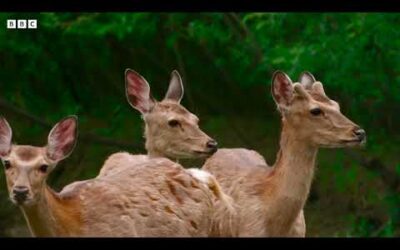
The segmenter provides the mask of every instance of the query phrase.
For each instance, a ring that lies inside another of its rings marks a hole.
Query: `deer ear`
[[[289,106],[293,98],[293,88],[291,79],[283,72],[281,71],[277,71],[273,74],[272,81],[271,92],[274,99],[278,107],[285,107]]]
[[[314,82],[316,81],[314,76],[309,72],[306,71],[300,74],[299,81],[303,86],[305,89],[310,90]]]
[[[183,97],[184,91],[183,83],[180,75],[177,70],[175,70],[171,73],[171,77],[168,90],[164,98],[164,99],[168,99],[176,101],[179,103]]]
[[[125,72],[125,83],[127,100],[131,106],[143,114],[150,112],[153,107],[154,107],[155,103],[154,99],[150,96],[150,87],[147,81],[138,73],[128,68]]]
[[[78,129],[77,118],[76,116],[68,116],[59,122],[53,127],[48,136],[48,143],[46,149],[46,154],[48,158],[56,162],[64,159],[69,156],[72,152],[76,144],[77,138],[77,133]]]
[[[4,117],[0,117],[0,157],[2,157],[7,156],[10,152],[11,148],[12,130],[9,124],[5,118]]]

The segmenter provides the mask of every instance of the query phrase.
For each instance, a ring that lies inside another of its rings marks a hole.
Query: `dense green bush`
[[[108,154],[122,149],[142,153],[142,124],[139,114],[127,105],[124,95],[124,70],[129,67],[139,72],[148,80],[155,96],[160,99],[166,90],[170,72],[176,67],[184,77],[185,91],[184,105],[199,115],[206,130],[217,138],[221,145],[228,147],[251,147],[263,152],[269,163],[273,161],[277,145],[279,119],[269,92],[272,73],[278,69],[284,70],[295,81],[303,70],[311,71],[324,84],[327,94],[341,104],[342,112],[364,127],[368,135],[368,146],[362,151],[355,151],[358,157],[351,158],[344,150],[322,151],[319,158],[319,169],[311,197],[308,213],[311,223],[310,230],[314,235],[381,236],[400,235],[400,199],[395,185],[389,185],[381,168],[365,167],[377,162],[392,174],[391,178],[400,178],[400,163],[398,153],[400,112],[400,14],[362,13],[178,13],[44,13],[40,14],[22,13],[1,13],[0,20],[12,18],[38,18],[38,30],[14,30],[0,29],[0,99],[0,112],[7,117],[13,127],[15,142],[43,145],[48,131],[40,123],[26,116],[33,115],[45,123],[53,124],[67,114],[78,114],[80,119],[80,131],[132,144],[132,148],[104,145],[93,142],[90,138],[81,142],[70,160],[62,164],[49,181],[56,189],[74,180],[94,177]],[[0,234],[6,234],[12,223],[23,223],[20,214],[16,218],[9,216],[19,213],[8,201],[0,210]],[[319,221],[319,213],[322,219],[331,216],[334,224],[336,219],[346,221],[343,227],[332,230],[326,229]],[[5,204],[6,196],[4,174],[0,174],[0,197]],[[331,204],[342,204],[337,216]],[[24,114],[6,105],[12,105]]]

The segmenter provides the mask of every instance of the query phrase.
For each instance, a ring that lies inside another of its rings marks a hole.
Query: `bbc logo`
[[[8,19],[7,22],[7,29],[37,29],[37,20],[35,19]]]

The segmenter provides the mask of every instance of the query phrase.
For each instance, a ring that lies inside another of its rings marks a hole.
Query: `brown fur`
[[[112,228],[117,226],[121,227],[121,222],[118,221],[118,214],[125,214],[132,219],[124,218],[125,224],[130,226],[126,229],[120,228],[122,234],[131,235],[129,229],[133,227],[137,236],[208,236],[213,235],[212,227],[219,219],[214,208],[219,199],[208,187],[192,176],[178,164],[164,158],[152,158],[144,164],[128,167],[112,174],[96,180],[95,183],[104,182],[107,189],[103,191],[106,195],[111,190],[115,188],[119,188],[119,193],[117,198],[113,199],[110,196],[110,207],[107,207],[108,213],[112,214],[112,221],[106,224],[102,223],[101,230],[105,230],[104,227]],[[230,230],[222,228],[223,231],[218,231],[225,236],[229,236]],[[192,182],[196,183],[195,188],[191,186],[186,185]],[[90,223],[96,224],[97,218]],[[115,229],[103,233],[115,232]],[[128,224],[126,220],[133,220]],[[128,181],[131,185],[125,185]],[[100,207],[96,207],[97,212]],[[114,206],[111,205],[115,202]]]
[[[107,174],[93,179],[75,182],[67,186],[59,193],[53,191],[46,185],[46,179],[58,162],[70,154],[76,141],[77,122],[75,117],[68,117],[59,122],[51,131],[48,138],[48,145],[44,147],[36,147],[21,145],[11,145],[11,129],[4,118],[0,118],[2,139],[0,145],[4,153],[1,158],[4,164],[10,199],[21,208],[32,234],[36,236],[141,236],[166,237],[180,236],[184,237],[195,236],[201,237],[210,236],[235,236],[235,210],[230,206],[224,207],[228,199],[220,194],[213,178],[206,173],[185,170],[181,165],[165,158],[151,158],[141,161],[136,157],[123,153],[109,159],[110,164],[123,164]],[[28,162],[26,155],[31,155]],[[125,157],[126,161],[120,161]]]
[[[305,236],[305,224],[303,208],[307,198],[313,177],[316,155],[319,147],[337,147],[352,146],[358,144],[346,142],[355,139],[354,130],[359,127],[342,115],[337,103],[329,99],[324,93],[320,83],[316,83],[306,90],[298,83],[293,86],[290,80],[280,73],[276,79],[281,83],[281,87],[274,88],[272,92],[283,117],[282,122],[283,124],[280,143],[281,148],[278,153],[276,162],[272,168],[267,166],[254,151],[243,149],[221,149],[207,160],[202,169],[213,173],[222,187],[224,192],[231,196],[239,206],[240,221],[239,236]],[[323,116],[317,118],[310,115],[310,108],[319,107],[323,112]]]
[[[207,141],[213,140],[198,127],[198,123],[199,119],[193,114],[186,110],[183,106],[176,102],[171,100],[164,100],[161,102],[157,103],[151,112],[143,116],[145,123],[145,134],[146,142],[145,146],[149,156],[156,157],[166,157],[171,159],[194,158],[204,157],[210,155],[211,153],[207,147]],[[180,125],[175,128],[171,128],[167,123],[171,120],[179,121]]]
[[[177,86],[170,88],[177,82],[172,79],[169,90],[163,101],[157,102],[148,96],[149,87],[141,76],[136,73],[134,73],[129,76],[139,81],[134,81],[127,85],[128,94],[128,100],[132,106],[142,112],[143,118],[145,122],[145,128],[146,148],[149,155],[132,155],[128,153],[122,152],[111,155],[106,161],[101,169],[98,177],[105,177],[126,168],[139,166],[139,162],[145,164],[147,160],[154,159],[160,157],[166,157],[172,159],[204,157],[212,153],[207,147],[207,143],[212,139],[202,131],[198,126],[199,119],[180,104],[180,100],[179,95],[170,93],[170,90],[178,90]],[[203,186],[205,185],[209,191],[213,193],[216,211],[209,215],[213,222],[211,235],[218,236],[231,236],[238,235],[234,225],[237,221],[236,212],[233,200],[223,193],[216,179],[210,174],[188,170],[185,174],[190,173],[194,179],[185,181],[177,177],[183,174],[181,171],[176,172],[172,171],[166,187],[170,193],[172,198],[180,205],[184,202],[183,198],[187,192],[199,188],[198,180]],[[179,126],[172,127],[167,123],[172,120],[179,121]],[[197,202],[202,202],[199,197],[192,198]],[[199,225],[190,220],[192,226],[199,227]],[[144,106],[149,106],[149,102],[152,109],[143,109]],[[141,98],[135,98],[129,98],[132,94]],[[144,91],[146,94],[141,95],[139,90]],[[164,210],[170,211],[169,207]],[[176,97],[171,100],[171,96]]]
[[[21,207],[31,231],[34,236],[165,236],[179,236],[183,237],[198,236],[232,236],[232,228],[224,227],[225,215],[215,209],[220,201],[214,186],[206,184],[194,177],[179,165],[165,158],[154,158],[134,166],[130,166],[103,177],[73,183],[67,186],[59,194],[53,191],[41,180],[33,178],[46,178],[44,176],[32,174],[28,176],[32,184],[38,182],[38,185],[32,186],[30,191],[37,198],[32,202]],[[11,176],[14,170],[21,170],[24,166],[34,170],[39,163],[43,161],[43,148],[20,146],[14,146],[8,159],[13,161],[13,169],[7,170],[7,179],[11,190],[15,178]],[[17,161],[16,152],[21,152],[32,148],[32,154],[36,154],[36,162],[29,166]],[[222,225],[218,231],[214,229],[215,225]],[[26,147],[18,151],[17,147]]]
[[[29,161],[35,158],[39,153],[38,151],[41,149],[29,146],[24,146],[26,147],[17,147],[15,148],[16,154],[21,161]]]

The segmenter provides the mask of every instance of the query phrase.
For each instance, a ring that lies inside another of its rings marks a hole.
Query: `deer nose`
[[[355,131],[354,129],[354,134],[357,136],[360,141],[364,140],[366,138],[366,134],[365,130],[361,129],[356,129]]]
[[[29,191],[28,187],[24,186],[17,186],[13,188],[13,192],[16,197],[21,198],[25,198],[27,195]]]
[[[216,152],[218,148],[218,145],[216,141],[214,140],[209,140],[206,145],[208,149],[209,149],[213,152]]]

